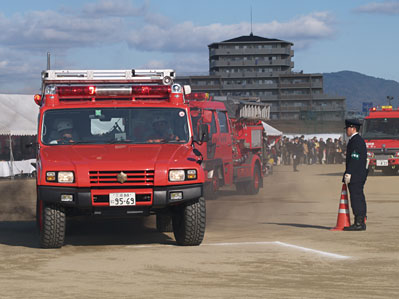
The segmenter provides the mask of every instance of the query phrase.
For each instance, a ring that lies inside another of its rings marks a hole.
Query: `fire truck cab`
[[[373,107],[364,121],[362,135],[365,140],[368,152],[369,166],[370,173],[372,173],[376,170],[381,170],[385,174],[397,174],[399,169],[399,108],[394,110],[392,106],[383,106],[381,107]]]
[[[189,108],[184,98],[190,91],[190,87],[172,83],[175,75],[173,70],[47,70],[42,72],[42,93],[35,96],[35,102],[40,106],[38,130],[37,171],[37,221],[40,232],[40,246],[44,248],[60,248],[64,243],[66,219],[71,216],[78,215],[119,218],[124,217],[156,215],[158,231],[173,231],[178,245],[199,245],[204,238],[206,213],[203,195],[204,172],[202,167],[200,153],[196,150],[194,140]]]

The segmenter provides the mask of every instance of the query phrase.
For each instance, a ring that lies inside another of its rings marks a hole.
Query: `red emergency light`
[[[42,96],[40,94],[36,94],[34,97],[34,100],[37,105],[41,106],[42,100]]]
[[[57,92],[60,97],[75,96],[87,96],[94,95],[96,92],[96,87],[92,86],[61,86],[57,87]]]
[[[164,85],[162,86],[133,86],[132,89],[132,95],[137,97],[142,96],[163,96],[167,97],[171,91],[171,87],[169,86]]]
[[[79,97],[102,96],[121,96],[144,97],[168,97],[171,90],[171,86],[129,86],[117,87],[95,86],[57,86],[57,92],[60,97]]]
[[[210,93],[192,93],[184,97],[188,100],[210,100],[211,98],[209,94]]]

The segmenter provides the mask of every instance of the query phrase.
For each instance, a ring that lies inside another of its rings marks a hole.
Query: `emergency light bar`
[[[143,97],[147,96],[164,97],[168,97],[171,91],[171,87],[166,85],[162,86],[149,86],[144,85],[140,86],[123,86],[119,87],[89,86],[56,86],[56,93],[61,97],[79,97],[102,96],[124,96]]]
[[[393,109],[393,107],[391,106],[379,106],[377,107],[373,107],[369,110],[372,112],[381,111],[392,111]],[[399,111],[399,108],[398,109]]]
[[[186,99],[189,100],[210,100],[213,98],[211,97],[210,97],[209,93],[205,93],[201,92],[202,93],[192,93],[188,95],[186,95]]]
[[[142,70],[144,69],[137,70],[133,69],[131,70],[46,70],[42,72],[42,81],[45,85],[53,83],[76,83],[80,82],[91,83],[114,83],[118,82],[122,83],[126,83],[130,82],[135,83],[162,83],[165,85],[171,85],[175,77],[175,73],[173,69],[155,70]]]

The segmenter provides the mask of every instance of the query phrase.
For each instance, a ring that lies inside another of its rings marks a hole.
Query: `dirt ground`
[[[163,234],[156,232],[153,217],[129,221],[73,221],[68,224],[66,244],[62,249],[46,250],[38,249],[38,238],[33,218],[35,207],[35,190],[34,181],[0,181],[0,298],[230,298],[399,298],[399,201],[398,176],[370,176],[365,187],[369,213],[366,232],[333,232],[328,229],[335,225],[340,195],[343,165],[301,165],[299,173],[293,173],[290,167],[276,167],[274,175],[264,179],[264,189],[256,196],[235,195],[233,189],[223,191],[219,199],[207,202],[207,228],[205,240],[200,247],[179,247],[174,245],[173,234]]]

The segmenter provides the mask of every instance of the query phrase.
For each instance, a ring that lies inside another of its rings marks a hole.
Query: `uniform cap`
[[[360,127],[362,124],[358,121],[360,120],[354,119],[346,119],[345,122],[345,128],[352,127]]]

